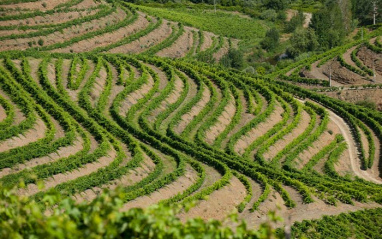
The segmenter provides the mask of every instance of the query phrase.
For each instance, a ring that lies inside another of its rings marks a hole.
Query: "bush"
[[[364,101],[360,101],[356,102],[356,106],[357,105],[367,108],[374,110],[377,110],[377,106],[376,103],[369,100],[362,100]]]
[[[15,191],[0,187],[0,238],[126,238],[241,238],[284,238],[283,232],[277,232],[271,225],[278,220],[274,212],[269,214],[271,220],[261,225],[258,231],[248,230],[244,222],[238,223],[238,229],[236,233],[231,229],[223,226],[220,221],[213,220],[206,222],[201,219],[190,219],[183,224],[176,216],[181,210],[180,206],[170,208],[163,206],[155,205],[145,210],[136,208],[122,213],[120,209],[123,204],[123,194],[121,190],[106,191],[92,201],[78,204],[71,198],[61,198],[60,194],[52,190],[46,193],[41,204],[31,200],[27,197],[21,197],[15,194]],[[46,213],[42,204],[50,209],[50,213]]]
[[[38,45],[43,46],[44,45],[44,41],[41,39],[38,40]]]
[[[260,18],[264,20],[272,21],[276,21],[278,15],[276,11],[272,9],[268,9],[270,10],[265,10],[262,14],[261,12]]]

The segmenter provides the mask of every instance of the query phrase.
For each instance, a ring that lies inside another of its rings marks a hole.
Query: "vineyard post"
[[[333,59],[332,59],[329,64],[329,87],[332,87],[332,69]]]
[[[373,81],[375,84],[376,80],[376,75],[375,68],[375,64],[378,59],[374,59],[373,62]]]
[[[376,0],[374,0],[373,3],[373,25],[376,25],[376,19],[377,11],[377,7]]]

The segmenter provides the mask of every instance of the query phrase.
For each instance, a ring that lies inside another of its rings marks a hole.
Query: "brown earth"
[[[77,137],[72,145],[65,147],[60,148],[55,152],[45,156],[39,158],[35,158],[28,161],[22,164],[17,165],[12,168],[5,168],[0,170],[0,177],[3,177],[10,174],[16,173],[20,171],[25,169],[29,169],[35,167],[39,165],[47,164],[58,160],[62,158],[68,157],[75,154],[81,150],[83,149],[83,140],[82,138],[77,136]]]
[[[117,8],[117,11],[108,16],[78,25],[69,27],[65,29],[61,32],[55,32],[50,34],[46,36],[41,36],[30,38],[17,39],[13,39],[5,40],[0,42],[0,50],[24,50],[29,48],[28,43],[33,41],[38,42],[41,38],[44,42],[44,46],[52,45],[52,44],[65,42],[74,37],[82,35],[86,33],[95,31],[116,23],[121,21],[128,16],[126,14],[122,9]]]
[[[363,64],[371,70],[375,69],[376,77],[376,83],[381,84],[382,82],[382,54],[378,54],[369,49],[365,47],[361,47],[358,53],[357,54],[358,59],[362,61]],[[370,76],[371,79],[374,76]]]
[[[171,24],[168,20],[163,20],[162,24],[157,28],[146,35],[130,43],[114,48],[109,51],[111,53],[140,53],[148,49],[153,46],[158,44],[163,41],[168,37],[169,37],[172,31]]]
[[[217,122],[208,129],[206,133],[206,139],[205,139],[207,143],[212,144],[218,136],[222,133],[232,120],[236,111],[235,100],[231,95],[230,98],[229,102],[220,116],[217,118]]]
[[[138,19],[133,23],[124,27],[120,28],[115,31],[96,36],[90,39],[83,40],[67,47],[53,50],[53,52],[71,52],[69,51],[77,52],[81,52],[90,51],[98,47],[103,47],[119,41],[120,40],[133,34],[146,28],[149,23],[143,14],[139,14]]]
[[[361,101],[368,101],[375,102],[377,106],[378,110],[382,111],[382,89],[364,89],[360,90],[344,90],[333,92],[319,92],[333,98],[352,103],[355,103]]]
[[[97,171],[97,170],[105,167],[109,165],[113,161],[116,156],[115,150],[113,148],[107,155],[100,158],[95,162],[87,164],[82,167],[77,169],[70,172],[62,173],[57,174],[45,180],[44,181],[44,190],[52,188],[59,184],[67,182],[83,176],[85,176]],[[40,190],[36,184],[30,184],[24,189],[19,189],[17,194],[24,195],[32,195],[39,192]]]
[[[182,192],[186,190],[197,180],[197,173],[191,166],[187,165],[186,168],[185,175],[180,177],[175,181],[169,184],[146,196],[140,197],[125,204],[122,209],[123,211],[133,208],[138,208],[136,207],[144,208],[161,201],[173,197]]]
[[[246,190],[244,186],[236,177],[232,177],[229,184],[220,189],[213,192],[209,195],[207,199],[199,202],[196,206],[192,208],[187,212],[179,214],[179,218],[183,221],[185,221],[190,218],[200,217],[205,220],[214,219],[221,220],[226,218],[230,214],[237,211],[236,207],[241,203],[246,195]]]
[[[259,124],[254,128],[250,130],[247,134],[242,136],[236,143],[234,148],[236,153],[242,154],[244,153],[246,148],[254,141],[258,138],[263,135],[269,130],[282,120],[281,114],[285,111],[284,110],[280,105],[281,104],[276,104],[275,109],[267,119]]]
[[[286,135],[281,139],[274,144],[273,146],[269,147],[268,151],[263,155],[265,159],[272,159],[275,155],[276,157],[277,153],[283,149],[291,142],[305,131],[308,126],[311,119],[309,115],[306,111],[302,111],[302,116],[300,121],[297,127],[293,129],[290,133]]]
[[[32,128],[28,130],[23,134],[18,135],[0,142],[0,152],[2,152],[19,147],[24,146],[28,144],[36,141],[45,137],[45,133],[47,130],[47,128],[44,122],[39,118],[38,118],[36,122],[32,127]]]
[[[192,28],[188,27],[184,27],[184,32],[170,47],[163,49],[156,54],[158,56],[162,57],[179,58],[184,57],[191,48],[193,44],[193,36],[191,31],[193,30]]]
[[[34,26],[38,25],[42,27],[44,27],[44,25],[53,24],[58,24],[63,23],[68,21],[72,21],[76,19],[96,14],[99,10],[97,9],[93,9],[95,10],[82,11],[60,12],[49,15],[43,16],[39,16],[28,18],[21,20],[16,20],[0,21],[0,26],[11,26],[15,25],[22,26]]]
[[[5,109],[0,105],[0,122],[2,122],[7,116]]]
[[[182,115],[181,119],[178,125],[174,128],[175,132],[179,134],[183,132],[183,131],[186,127],[193,119],[193,118],[197,116],[207,104],[210,100],[211,95],[210,91],[207,86],[204,86],[204,90],[203,90],[201,99],[195,104],[187,114]]]

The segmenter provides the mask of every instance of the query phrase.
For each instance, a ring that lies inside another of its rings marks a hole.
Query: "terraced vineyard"
[[[59,52],[66,53],[90,52],[97,53],[101,52],[120,53],[138,53],[176,58],[185,57],[192,58],[202,54],[211,56],[218,61],[228,50],[232,46],[231,39],[219,36],[177,23],[145,14],[139,11],[133,6],[121,1],[66,0],[68,1],[49,1],[49,3],[42,1],[20,1],[13,5],[11,0],[0,4],[0,51],[18,50]]]
[[[165,51],[175,54],[180,49],[175,41],[190,35],[193,42],[188,57],[203,50],[218,53],[215,49],[225,44],[227,39],[189,29],[174,23],[144,15],[119,2],[111,2],[107,5],[85,0],[73,0],[64,2],[48,1],[45,12],[29,11],[15,7],[31,8],[42,3],[22,1],[16,5],[3,5],[1,50],[20,50],[0,52],[0,183],[4,186],[18,188],[18,193],[40,201],[46,190],[54,189],[79,201],[92,200],[105,188],[123,187],[124,194],[124,210],[135,207],[145,207],[157,203],[167,204],[196,202],[189,211],[178,216],[183,219],[194,217],[222,219],[235,210],[252,227],[259,224],[268,211],[280,206],[279,212],[289,223],[366,209],[373,215],[380,215],[381,191],[381,161],[382,117],[380,113],[327,97],[321,94],[290,84],[286,80],[304,81],[298,77],[284,76],[282,81],[253,77],[236,71],[223,69],[192,61],[156,57],[151,55],[165,56]],[[357,42],[316,57],[323,62],[362,43]],[[365,230],[356,229],[360,236],[381,236],[379,231]],[[39,37],[48,32],[43,45],[27,47],[29,41],[38,41]],[[305,66],[299,63],[272,75],[277,76]],[[214,48],[206,47],[199,36],[211,36]],[[380,39],[375,37],[379,32],[375,31],[369,35],[374,40],[372,49],[377,50]],[[301,236],[308,224],[299,224],[292,229]],[[140,48],[138,42],[153,41],[154,37],[160,43]],[[97,21],[92,29],[86,30],[86,21]],[[30,25],[18,26],[16,22],[29,20]],[[333,236],[334,231],[323,231],[321,236]],[[49,19],[57,20],[57,14],[63,22],[50,23]],[[32,25],[40,18],[46,25]],[[38,185],[42,181],[46,187],[40,192]],[[311,222],[310,226],[328,223],[322,220],[318,223]],[[317,80],[306,80],[323,85],[327,84]],[[144,53],[137,55],[122,54],[127,52]],[[338,220],[343,221],[350,216],[340,216]],[[24,180],[25,188],[20,186],[20,180]],[[17,19],[14,25],[9,25],[12,19]],[[356,219],[361,213],[352,214]],[[71,27],[74,22],[78,30]]]
[[[366,100],[375,102],[379,110],[382,110],[382,60],[381,29],[372,31],[364,31],[364,39],[353,41],[345,45],[296,63],[278,72],[273,73],[268,76],[273,77],[322,93],[326,95],[353,103],[360,101]],[[332,82],[328,82],[331,75]],[[359,36],[362,33],[358,32]]]

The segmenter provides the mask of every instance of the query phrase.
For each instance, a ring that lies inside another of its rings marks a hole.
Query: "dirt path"
[[[177,101],[182,93],[182,92],[184,88],[184,84],[182,80],[180,80],[178,76],[175,76],[174,88],[172,92],[169,94],[167,98],[163,100],[159,106],[153,110],[152,109],[152,113],[148,116],[148,121],[153,122],[154,122],[157,116],[162,112],[166,110],[169,106]]]
[[[187,76],[187,75],[183,73],[179,73],[186,77],[186,84],[188,84],[189,89],[187,95],[184,100],[177,109],[176,109],[164,120],[162,122],[160,126],[160,131],[162,131],[162,132],[168,128],[168,124],[172,121],[171,120],[177,112],[184,108],[185,105],[189,103],[188,102],[197,94],[197,87],[194,81]]]
[[[104,90],[105,86],[106,86],[107,74],[106,68],[103,66],[102,66],[89,93],[90,98],[89,98],[94,108],[96,106],[101,95]]]
[[[288,191],[292,199],[296,202],[297,206],[295,208],[289,209],[285,207],[284,202],[279,193],[272,191],[269,196],[260,206],[258,210],[243,217],[240,214],[239,218],[244,218],[246,221],[249,228],[258,228],[259,225],[266,220],[267,213],[271,210],[276,211],[278,216],[280,216],[285,219],[284,222],[279,222],[276,227],[281,227],[287,225],[291,225],[295,222],[300,222],[304,220],[312,220],[319,219],[326,215],[337,215],[342,213],[351,212],[359,210],[380,207],[380,205],[376,203],[364,203],[354,202],[354,205],[344,204],[338,201],[337,206],[333,206],[326,204],[321,200],[313,196],[314,202],[309,204],[303,204],[300,196],[297,191],[293,188],[283,185],[283,188]]]
[[[228,133],[226,138],[222,141],[222,148],[225,148],[231,137],[236,133],[245,125],[252,120],[255,116],[252,114],[247,113],[248,105],[247,101],[246,100],[241,91],[239,91],[240,93],[239,97],[241,101],[243,110],[242,111],[239,123]]]
[[[360,168],[360,162],[357,155],[357,151],[355,143],[352,137],[352,135],[349,127],[342,118],[335,114],[334,112],[327,109],[328,113],[329,111],[330,118],[339,128],[341,132],[344,137],[347,144],[348,144],[348,148],[351,165],[351,167],[354,173],[359,177],[377,184],[382,184],[382,180],[378,178],[378,179],[369,174],[367,171],[362,171]]]
[[[209,32],[205,32],[205,30],[203,33],[204,39],[203,43],[200,48],[200,50],[201,52],[206,50],[207,49],[212,46],[213,40],[212,41],[212,36],[216,36],[215,35]]]
[[[64,2],[69,2],[69,0],[50,0],[48,1],[42,1],[32,2],[28,2],[13,4],[5,5],[1,5],[1,8],[6,9],[21,9],[38,10],[47,11],[45,10],[50,10],[61,4],[66,3]],[[44,7],[43,5],[44,3]]]
[[[359,69],[358,67],[352,59],[351,56],[352,52],[359,46],[355,46],[349,49],[343,54],[343,59],[344,57],[345,62],[354,67],[358,69]]]

